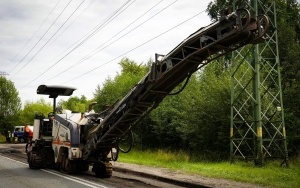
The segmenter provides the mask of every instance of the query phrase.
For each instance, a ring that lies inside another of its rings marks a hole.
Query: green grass
[[[0,134],[0,143],[6,142],[6,137]]]
[[[280,162],[278,161],[267,162],[263,167],[255,167],[253,162],[237,162],[232,164],[228,161],[222,162],[191,162],[189,156],[182,152],[173,153],[171,152],[166,152],[162,150],[154,151],[140,151],[134,150],[127,154],[122,154],[121,152],[118,161],[128,163],[140,164],[150,166],[167,168],[171,170],[178,170],[184,173],[189,174],[196,174],[208,177],[230,179],[235,181],[246,182],[282,188],[283,187],[291,187],[289,188],[299,187],[300,183],[300,159],[296,160],[290,161],[290,168],[280,167]]]

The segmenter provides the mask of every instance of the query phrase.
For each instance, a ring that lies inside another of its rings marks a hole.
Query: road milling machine
[[[194,32],[166,55],[155,54],[155,61],[151,66],[150,71],[128,92],[126,96],[104,112],[94,112],[91,108],[88,112],[82,113],[75,113],[68,111],[58,113],[55,111],[56,107],[56,98],[59,96],[71,96],[75,88],[68,87],[40,85],[37,90],[37,94],[49,95],[53,100],[53,109],[54,119],[37,116],[34,121],[34,135],[32,141],[26,145],[29,167],[34,169],[41,168],[50,168],[55,167],[64,172],[87,171],[91,165],[93,171],[99,177],[110,177],[112,174],[112,166],[111,161],[117,160],[118,151],[120,150],[119,143],[128,135],[132,134],[131,130],[144,117],[152,110],[157,107],[162,100],[168,95],[178,93],[183,89],[191,75],[196,71],[203,67],[213,60],[248,44],[256,44],[264,41],[264,35],[268,28],[269,24],[268,18],[264,15],[253,18],[247,9],[240,9],[222,17],[217,21]],[[184,81],[183,88],[177,92],[171,93],[174,88]]]

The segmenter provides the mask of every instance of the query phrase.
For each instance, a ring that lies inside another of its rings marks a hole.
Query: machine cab
[[[37,89],[37,94],[48,95],[49,95],[49,98],[53,98],[53,111],[48,114],[48,117],[44,117],[43,115],[36,115],[35,118],[34,123],[34,127],[33,140],[40,139],[52,139],[53,118],[55,118],[56,106],[56,98],[59,96],[68,96],[72,95],[74,90],[76,90],[76,88],[60,86],[59,86],[40,85]]]

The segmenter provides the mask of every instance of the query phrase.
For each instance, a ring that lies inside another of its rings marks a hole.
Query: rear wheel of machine
[[[85,172],[89,170],[89,164],[85,164],[77,163],[76,166],[76,171],[79,172]]]
[[[33,153],[29,154],[28,162],[30,170],[31,169],[37,169],[41,168],[41,161],[40,157],[36,156],[36,154],[31,154]]]
[[[75,172],[76,172],[76,164],[75,162],[68,159],[68,153],[63,153],[62,156],[60,168],[62,172],[66,173],[71,174]]]
[[[52,148],[46,147],[48,148],[43,148],[41,151],[41,158],[44,160],[42,161],[43,167],[53,169],[55,167],[54,156],[54,150],[53,152]]]
[[[97,163],[93,165],[93,170],[91,171],[95,172],[96,177],[103,178],[110,178],[112,175],[112,164],[108,162],[105,162],[101,163]]]
[[[29,163],[29,168],[31,169],[35,169],[32,163]]]
[[[27,157],[27,161],[30,169],[34,169],[34,167],[32,159],[32,152],[30,152],[32,151],[28,152],[28,143],[25,148],[26,149]]]
[[[60,169],[62,172],[67,173],[68,173],[68,158],[66,157],[68,157],[67,153],[63,153],[61,158]]]
[[[35,167],[31,159],[28,159],[29,168],[31,169],[35,169]]]
[[[61,162],[57,162],[56,165],[56,169],[60,171],[62,171],[61,164]]]

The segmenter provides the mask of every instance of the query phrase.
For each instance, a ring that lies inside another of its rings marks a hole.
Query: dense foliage
[[[19,121],[18,115],[21,108],[21,101],[18,95],[19,95],[12,81],[8,80],[4,77],[0,76],[0,134],[8,136],[8,132],[6,131],[10,131],[12,130],[14,125],[16,125]]]
[[[282,1],[277,0],[277,8],[278,20],[278,36],[280,57],[280,61],[282,65],[282,72],[283,102],[285,110],[285,119],[288,139],[289,143],[288,147],[293,154],[300,150],[300,85],[300,62],[299,64],[300,56],[300,7],[296,0]]]
[[[230,122],[229,123],[230,111],[230,72],[224,70],[223,63],[215,62],[208,65],[204,70],[193,75],[189,81],[189,83],[186,87],[180,94],[172,96],[167,96],[159,106],[134,129],[136,144],[142,148],[160,148],[174,150],[184,150],[193,153],[200,153],[204,151],[209,154],[212,150],[228,155],[228,145],[229,139],[228,135]],[[103,106],[112,105],[116,100],[124,97],[131,88],[146,74],[147,66],[138,64],[128,59],[123,59],[120,64],[121,66],[121,73],[118,73],[115,79],[107,79],[102,88],[99,85],[95,93],[95,98],[98,104],[100,104],[99,109]],[[173,90],[178,91],[182,86],[181,85]]]
[[[94,94],[94,98],[97,103],[96,109],[99,111],[103,111],[104,110],[109,106],[113,105],[116,101],[122,99],[133,86],[146,74],[148,69],[146,65],[141,65],[143,64],[138,65],[133,61],[127,58],[123,58],[125,59],[122,59],[120,63],[119,63],[121,67],[121,73],[117,73],[117,74],[114,79],[110,78],[106,79],[102,86],[98,85]]]
[[[25,102],[23,110],[20,113],[20,119],[22,124],[19,125],[25,125],[25,123],[27,123],[31,125],[33,125],[34,117],[35,119],[35,114],[43,115],[43,116],[47,117],[48,113],[49,113],[53,111],[51,102],[46,102],[43,98],[41,98],[34,102],[32,101],[27,101]]]
[[[67,101],[61,100],[57,106],[59,107],[57,108],[61,108],[60,110],[66,109],[70,110],[74,112],[86,112],[88,109],[90,102],[83,94],[80,98],[76,96],[72,97],[70,97]]]
[[[53,113],[53,105],[51,102],[47,102],[42,98],[41,98],[36,101],[26,101],[24,105],[24,108],[20,111],[18,120],[19,118],[19,123],[17,124],[15,123],[14,125],[25,125],[25,123],[31,124],[32,125],[36,114],[41,115],[47,118],[50,113]],[[56,113],[59,113],[60,110],[66,109],[70,110],[74,112],[83,112],[87,111],[89,103],[85,96],[81,96],[80,98],[76,96],[74,96],[65,101],[63,100],[59,101],[57,105]]]
[[[223,65],[218,62],[212,62],[201,72],[199,72],[190,79],[189,83],[183,92],[178,95],[167,97],[159,107],[151,113],[151,118],[155,123],[154,128],[155,132],[160,138],[159,143],[164,148],[177,149],[181,149],[189,151],[193,153],[204,153],[208,154],[212,151],[221,152],[226,152],[228,149],[229,138],[228,133],[230,123],[229,119],[230,115],[230,72],[223,70]]]

